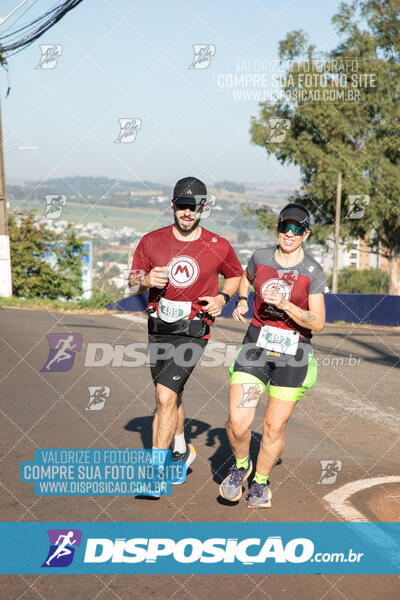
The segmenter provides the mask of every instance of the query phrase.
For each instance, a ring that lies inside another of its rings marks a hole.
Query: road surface
[[[2,467],[1,521],[66,521],[95,521],[230,521],[235,522],[342,521],[340,499],[328,504],[324,496],[363,479],[373,481],[366,489],[350,490],[346,504],[370,521],[400,521],[400,482],[379,483],[383,478],[400,476],[399,461],[400,421],[399,406],[400,328],[328,325],[313,341],[319,365],[319,381],[299,403],[288,426],[283,461],[272,473],[273,508],[262,511],[248,511],[244,498],[232,507],[218,498],[218,485],[232,463],[225,432],[228,390],[227,366],[243,338],[245,326],[222,318],[214,328],[207,357],[197,366],[185,390],[186,436],[195,445],[198,456],[184,486],[175,486],[171,496],[155,500],[120,497],[35,497],[32,484],[19,481],[19,463],[33,458],[36,448],[138,448],[151,446],[151,424],[154,407],[154,389],[147,366],[140,360],[132,367],[132,357],[123,354],[128,344],[139,344],[143,354],[146,341],[146,322],[143,314],[124,319],[113,314],[87,315],[0,308],[1,353],[0,376],[2,387],[0,447]],[[48,599],[52,598],[109,599],[152,598],[166,600],[183,597],[199,600],[216,596],[233,600],[274,599],[319,600],[399,600],[400,578],[396,576],[225,575],[81,576],[8,575],[0,577],[0,598]],[[71,369],[65,372],[41,372],[49,356],[48,333],[81,334],[82,342]],[[110,392],[101,410],[86,410],[90,401],[89,387],[110,387]],[[342,466],[333,484],[320,484],[323,459]],[[257,449],[265,406],[261,401],[254,424],[252,448]],[[101,366],[84,366],[100,360],[101,352],[93,353],[94,344],[103,345],[104,356],[115,362]]]

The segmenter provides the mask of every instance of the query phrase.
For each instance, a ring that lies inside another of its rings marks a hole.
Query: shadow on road
[[[185,438],[189,443],[207,431],[207,438],[205,446],[215,448],[214,454],[209,459],[213,479],[217,484],[221,483],[228,473],[230,467],[233,463],[233,455],[230,447],[225,428],[220,427],[211,429],[210,424],[200,420],[187,418],[185,421]],[[124,427],[127,431],[140,433],[141,441],[144,448],[152,448],[152,428],[153,414],[132,419]],[[257,432],[252,432],[250,447],[250,455],[254,457],[258,455],[261,439],[261,434]],[[281,463],[281,459],[278,459],[277,465]],[[187,472],[190,473],[191,469]]]
[[[233,463],[233,455],[230,447],[225,428],[213,428],[208,431],[206,446],[211,447],[217,446],[213,455],[209,458],[211,465],[211,470],[213,475],[213,479],[216,483],[220,484],[227,475],[230,467]],[[257,456],[261,440],[261,434],[257,432],[252,432],[250,447],[250,456]]]
[[[140,433],[142,443],[144,448],[152,448],[152,429],[153,415],[146,416],[135,418],[128,422],[124,428],[128,431]],[[210,428],[210,424],[196,419],[187,418],[185,421],[185,437],[187,442],[190,442],[202,434]]]

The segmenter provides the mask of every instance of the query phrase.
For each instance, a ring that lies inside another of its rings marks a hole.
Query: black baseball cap
[[[299,222],[304,228],[309,229],[310,221],[311,216],[309,212],[303,205],[295,203],[289,203],[280,212],[278,220],[278,224],[288,220],[294,220]]]
[[[192,204],[194,207],[205,204],[207,197],[207,188],[203,182],[195,177],[186,177],[179,180],[174,187],[173,198],[174,204]]]

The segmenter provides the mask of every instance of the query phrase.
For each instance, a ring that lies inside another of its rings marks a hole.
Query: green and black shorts
[[[250,324],[236,359],[228,371],[231,376],[230,384],[251,384],[256,386],[262,394],[269,383],[269,396],[286,401],[297,402],[303,395],[305,390],[315,385],[317,378],[317,365],[310,339],[300,337],[296,355],[281,354],[269,351],[256,345],[256,341],[261,329]]]

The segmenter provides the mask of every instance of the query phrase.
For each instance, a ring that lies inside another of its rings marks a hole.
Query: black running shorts
[[[182,392],[187,381],[194,368],[201,358],[209,339],[195,338],[186,335],[168,334],[156,334],[149,334],[149,346],[150,368],[154,384],[159,383],[178,393]]]

